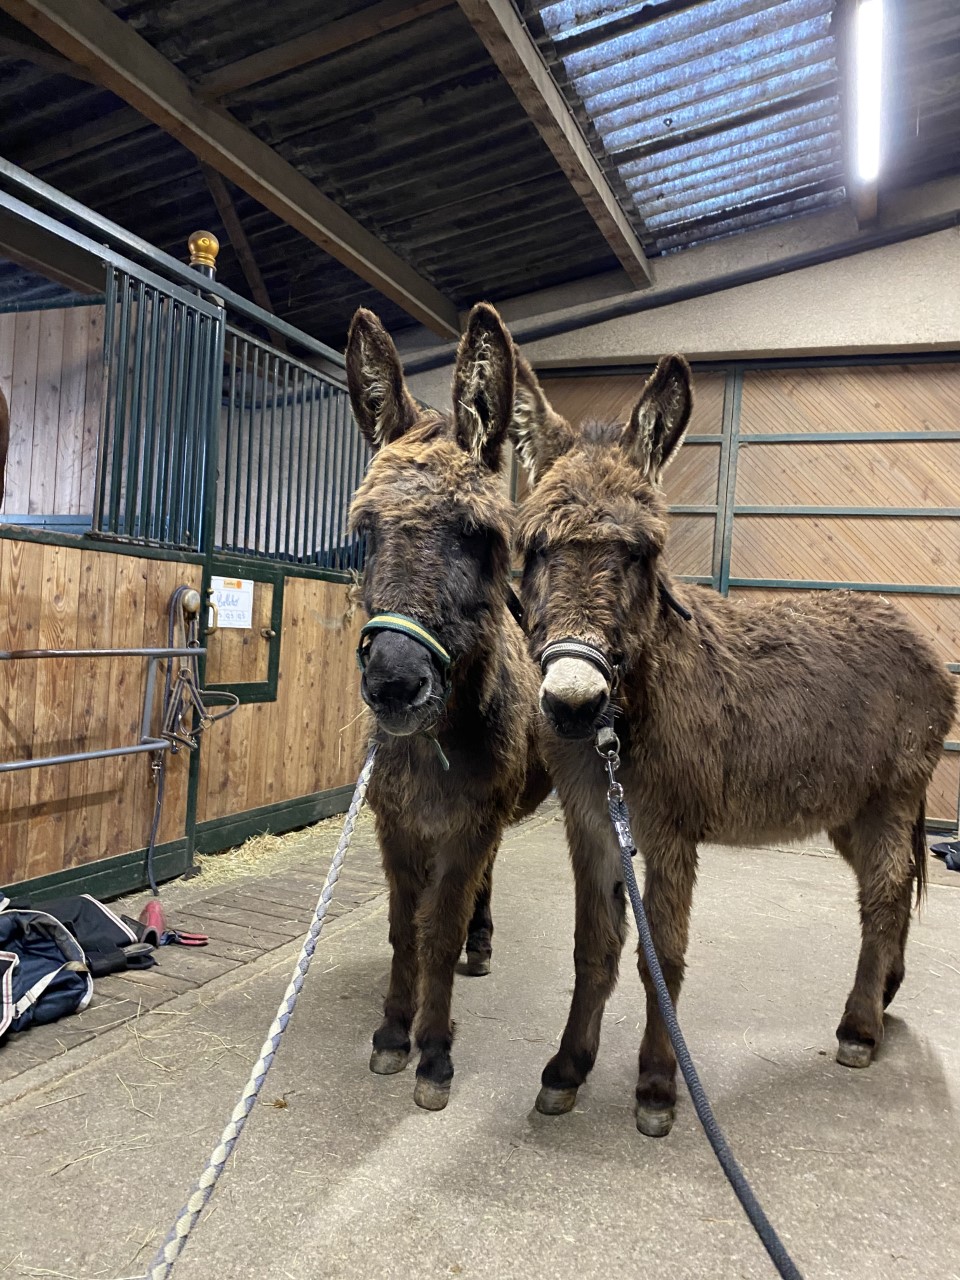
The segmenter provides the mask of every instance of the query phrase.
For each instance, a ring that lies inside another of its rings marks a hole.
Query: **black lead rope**
[[[636,921],[645,960],[654,983],[659,1008],[697,1115],[724,1173],[780,1276],[787,1280],[802,1280],[802,1276],[764,1212],[730,1148],[713,1112],[684,1039],[656,952],[634,871],[632,859],[636,852],[622,786],[616,780],[616,771],[619,766],[619,742],[611,725],[600,728],[597,737],[597,750],[605,762],[609,778],[608,801],[610,816],[617,838],[624,878]]]

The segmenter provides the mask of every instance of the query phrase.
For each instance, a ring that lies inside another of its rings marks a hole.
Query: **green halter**
[[[411,617],[398,613],[392,612],[374,615],[362,628],[357,653],[358,665],[362,672],[367,664],[370,644],[374,635],[383,631],[392,631],[407,635],[425,647],[440,663],[449,687],[449,674],[452,663],[450,654],[437,638],[424,626]]]
[[[357,653],[358,668],[364,672],[368,661],[370,645],[374,636],[383,631],[391,631],[406,635],[415,640],[428,650],[439,661],[444,677],[443,703],[448,700],[451,690],[450,670],[452,665],[452,658],[448,651],[428,629],[411,617],[398,613],[383,613],[374,615],[361,630]],[[433,744],[441,765],[445,772],[449,770],[449,761],[434,733],[425,730],[424,735]]]

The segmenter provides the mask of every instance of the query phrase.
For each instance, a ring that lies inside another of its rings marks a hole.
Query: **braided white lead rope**
[[[292,976],[249,1079],[216,1148],[198,1181],[196,1188],[179,1215],[163,1246],[156,1255],[146,1273],[145,1280],[164,1280],[170,1273],[202,1211],[209,1200],[227,1161],[243,1129],[271,1066],[282,1036],[288,1024],[317,946],[327,910],[364,801],[378,746],[373,742],[360,774],[344,824],[342,833]]]

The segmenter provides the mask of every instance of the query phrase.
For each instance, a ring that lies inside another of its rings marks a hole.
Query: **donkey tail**
[[[928,856],[925,835],[925,799],[921,799],[918,814],[912,830],[912,842],[914,861],[914,874],[916,885],[916,906],[920,906],[926,895],[927,889],[927,860]]]

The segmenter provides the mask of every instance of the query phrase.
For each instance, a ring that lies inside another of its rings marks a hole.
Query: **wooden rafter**
[[[510,0],[458,0],[459,5],[524,108],[635,286],[643,289],[651,284],[652,276],[641,244],[618,202],[568,106],[535,45],[523,25]]]
[[[222,176],[208,165],[202,163],[201,168],[215,204],[251,292],[253,299],[263,310],[275,314],[274,307],[233,200]],[[286,351],[286,341],[281,333],[271,330],[271,338],[275,346]]]
[[[196,82],[198,96],[204,101],[222,99],[239,90],[264,81],[359,43],[452,4],[454,0],[382,0],[378,4],[325,25],[315,31],[261,51],[204,75]]]
[[[189,81],[136,31],[97,0],[0,0],[0,7],[70,59],[89,69],[104,85],[283,220],[436,333],[448,338],[459,334],[458,312],[453,303],[316,187],[307,178],[224,110],[200,103]]]

